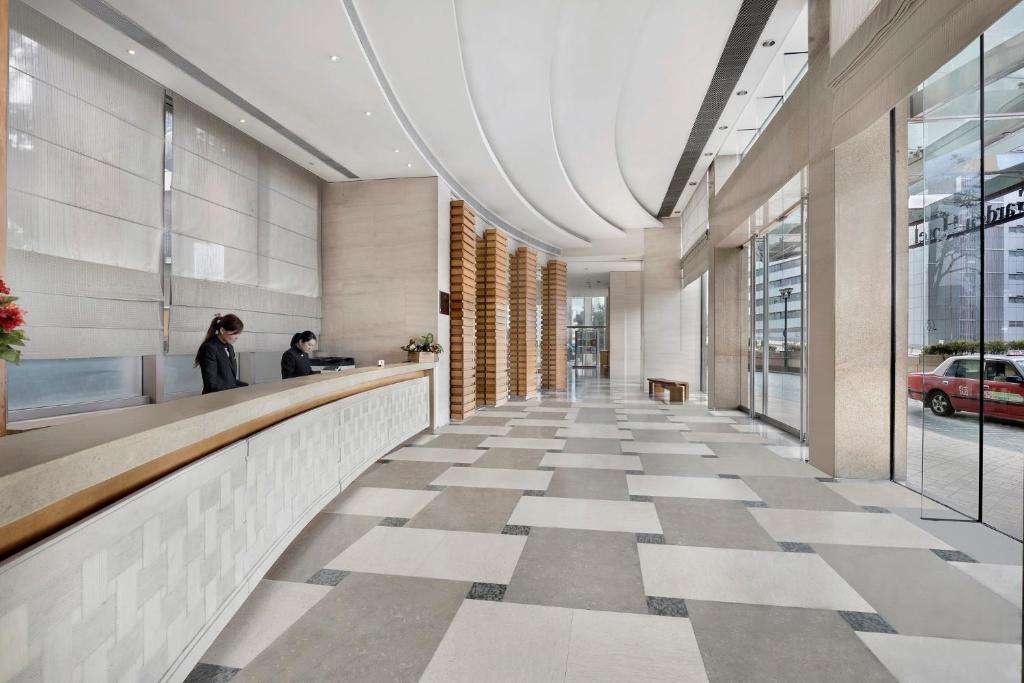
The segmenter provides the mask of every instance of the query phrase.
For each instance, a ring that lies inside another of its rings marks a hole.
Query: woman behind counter
[[[282,379],[286,379],[314,374],[320,374],[311,370],[310,355],[316,346],[317,336],[311,331],[307,330],[295,334],[292,339],[290,348],[281,356],[281,369]]]
[[[200,368],[203,384],[203,394],[247,386],[249,384],[238,379],[238,364],[233,345],[242,333],[244,325],[235,314],[220,315],[216,314],[207,331],[206,336],[195,357],[195,365]]]

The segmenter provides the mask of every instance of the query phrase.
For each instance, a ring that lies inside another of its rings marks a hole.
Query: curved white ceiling
[[[563,0],[559,20],[552,66],[551,97],[555,136],[568,176],[590,206],[611,223],[624,228],[661,227],[660,221],[637,202],[624,180],[616,146],[616,128],[620,101],[631,57],[636,48],[651,0],[636,0],[627,4],[616,0]]]
[[[494,156],[483,136],[466,87],[453,5],[448,2],[423,2],[419,0],[368,0],[355,3],[368,40],[400,107],[422,141],[455,180],[485,208],[522,230],[560,246],[576,246],[586,243],[544,217],[518,191]]]
[[[553,54],[557,39],[559,3],[548,0],[520,0],[516,2],[482,2],[478,0],[455,0],[466,80],[483,131],[496,157],[520,192],[543,214],[553,221],[567,226],[591,239],[621,234],[621,229],[605,220],[584,201],[568,178],[555,142],[551,106],[551,78]]]
[[[647,210],[656,214],[662,202],[740,7],[742,0],[652,0],[621,93],[616,133],[616,143],[624,178],[636,197]]]

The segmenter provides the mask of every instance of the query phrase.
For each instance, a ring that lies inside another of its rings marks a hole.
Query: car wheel
[[[928,398],[928,404],[931,410],[935,415],[945,417],[950,417],[956,412],[948,396],[943,391],[933,391]]]

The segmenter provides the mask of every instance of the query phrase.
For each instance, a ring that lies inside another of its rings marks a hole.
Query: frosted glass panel
[[[194,355],[169,355],[164,358],[164,394],[169,397],[178,394],[199,393],[203,390],[200,369],[194,366]]]
[[[142,396],[142,357],[109,358],[53,359],[24,361],[19,365],[8,364],[8,384],[9,408],[13,410],[84,403]]]

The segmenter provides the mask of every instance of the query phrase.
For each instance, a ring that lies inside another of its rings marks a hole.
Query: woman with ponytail
[[[238,364],[233,345],[243,331],[243,323],[235,314],[222,315],[217,313],[211,322],[203,342],[197,352],[194,365],[200,367],[203,383],[203,394],[211,393],[249,385],[238,379]]]
[[[317,336],[311,331],[308,330],[296,333],[292,338],[290,348],[284,352],[281,361],[281,367],[282,379],[286,379],[314,374],[320,374],[312,370],[310,358],[312,352],[316,346]]]

